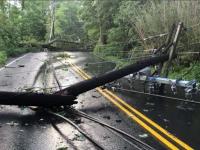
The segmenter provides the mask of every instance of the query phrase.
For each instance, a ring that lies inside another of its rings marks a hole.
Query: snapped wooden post
[[[164,71],[164,77],[167,77],[168,76],[170,67],[171,67],[172,61],[173,58],[176,53],[176,48],[180,35],[181,32],[183,27],[183,23],[181,22],[180,21],[177,27],[176,34],[175,34],[173,42],[171,48],[169,52],[169,59],[166,65],[166,67]]]

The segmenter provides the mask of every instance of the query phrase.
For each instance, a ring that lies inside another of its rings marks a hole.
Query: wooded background
[[[103,56],[105,59],[119,61],[122,67],[131,61],[121,60],[129,55],[136,57],[143,56],[148,53],[143,50],[158,48],[165,40],[167,36],[159,36],[156,38],[147,38],[157,35],[168,33],[173,23],[177,24],[179,21],[183,22],[185,29],[181,36],[180,41],[177,47],[179,52],[199,52],[200,42],[200,0],[178,0],[174,1],[170,0],[142,0],[138,1],[126,0],[49,0],[36,0],[32,1],[28,0],[0,0],[0,63],[2,64],[6,62],[7,57],[18,55],[26,52],[39,50],[41,48],[33,47],[33,43],[37,44],[44,43],[49,39],[49,35],[51,28],[53,3],[55,5],[55,9],[54,13],[55,17],[54,33],[54,37],[72,42],[82,43],[86,48],[91,47],[95,54]],[[175,63],[179,64],[172,68],[171,71],[170,76],[174,78],[183,75],[190,70],[192,71],[183,78],[200,80],[200,71],[199,54],[193,53],[179,56]]]

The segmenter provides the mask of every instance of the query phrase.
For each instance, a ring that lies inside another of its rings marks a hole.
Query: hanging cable
[[[134,90],[132,90],[121,88],[116,88],[114,89],[119,90],[129,92],[143,94],[151,96],[153,96],[169,99],[173,99],[179,101],[191,103],[198,104],[200,104],[200,102],[198,101],[190,100],[179,98],[165,96],[156,94],[146,93]]]
[[[82,129],[69,119],[57,113],[51,112],[53,111],[46,110],[46,112],[57,117],[59,117],[66,121],[67,122],[75,128],[83,135],[91,142],[97,147],[102,150],[104,150],[104,149],[98,142],[94,140],[89,136],[88,135],[87,133],[82,130]]]
[[[122,139],[130,145],[138,150],[143,150],[143,149],[139,147],[135,144],[129,140],[125,138],[117,132],[112,130],[113,129],[107,128],[107,130],[108,130],[114,134]]]
[[[147,36],[149,37],[143,39],[144,41],[149,40],[156,38],[167,36],[169,33],[170,32],[164,32],[166,33],[162,33],[155,35],[151,36]],[[200,26],[200,23],[198,23],[191,26],[187,27],[184,28],[187,29],[192,29],[197,27]]]
[[[75,114],[80,116],[83,117],[84,117],[93,121],[101,125],[111,129],[112,130],[121,134],[128,137],[129,138],[138,143],[144,146],[149,149],[154,150],[154,148],[145,143],[131,135],[121,130],[107,124],[95,118],[88,115],[83,112],[76,110],[70,107],[71,108],[67,108],[70,110]]]
[[[117,135],[127,142],[139,150],[142,150],[138,147],[136,147],[138,146],[132,143],[132,142],[128,140],[123,137],[122,137],[119,135]],[[71,124],[74,123],[70,120],[66,118],[65,119],[67,122],[68,120],[68,124],[69,123],[78,129],[80,133],[81,129],[77,126],[74,126],[76,124]],[[55,116],[57,114],[57,116],[61,117],[62,116],[58,114],[56,113],[50,112],[48,112],[52,114],[53,113]],[[100,145],[95,141],[91,139],[89,140],[91,140],[96,143],[94,143],[94,144],[99,147]],[[149,146],[144,144],[146,143],[139,142],[146,146],[148,147]],[[82,134],[87,136],[88,135],[84,132],[83,134],[81,131]],[[132,139],[134,138],[130,135],[128,136],[133,138]],[[95,118],[90,118],[90,120],[93,119]],[[63,89],[61,87],[58,88]],[[64,120],[63,116],[62,117]],[[82,117],[84,117],[83,115]],[[119,130],[118,132],[120,132]],[[144,149],[146,150],[146,148]],[[97,144],[99,145],[96,145]]]

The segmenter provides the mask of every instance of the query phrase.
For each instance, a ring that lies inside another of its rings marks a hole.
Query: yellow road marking
[[[100,93],[105,97],[111,102],[115,105],[121,110],[125,113],[132,119],[145,129],[156,138],[159,140],[170,149],[173,150],[177,150],[180,149],[173,144],[163,137],[158,133],[154,130],[141,120],[129,111],[124,107],[117,102],[111,97],[102,90],[103,89],[97,88],[97,91]]]
[[[117,102],[110,96],[100,88],[96,88],[97,91],[105,97],[116,106],[125,113],[132,119],[145,129],[165,145],[170,149],[173,150],[178,150],[180,149],[173,144],[167,140],[154,130],[150,127],[147,125],[141,120],[125,108]],[[90,79],[81,72],[80,71],[73,63],[72,65],[74,68],[75,66],[74,71],[76,72],[82,77],[85,79]]]
[[[121,103],[133,112],[139,116],[153,126],[161,132],[167,136],[181,146],[185,149],[187,150],[191,150],[194,148],[192,148],[188,145],[173,135],[166,130],[150,119],[148,118],[140,112],[128,104],[120,98],[113,93],[108,90],[107,91],[108,93]]]
[[[120,98],[118,96],[106,89],[104,91],[100,88],[96,88],[97,90],[109,100],[118,107],[130,117],[143,127],[158,139],[169,148],[171,149],[173,144],[172,144],[151,128],[148,126],[138,118],[127,110],[126,108],[127,108],[133,112],[137,115],[141,117],[142,119],[146,121],[161,132],[174,141],[185,149],[190,150],[194,149],[192,148],[188,145],[180,140],[176,137],[171,134],[166,130],[161,127],[156,123],[152,121],[152,120],[148,118],[137,110],[135,109]],[[87,79],[92,78],[80,68],[77,66],[71,63],[68,63],[76,69],[75,71],[85,79]],[[115,101],[116,100],[122,104],[124,105],[124,107]],[[178,147],[174,146],[173,149]],[[170,147],[168,146],[169,144],[170,146]],[[112,99],[114,98],[115,100]]]

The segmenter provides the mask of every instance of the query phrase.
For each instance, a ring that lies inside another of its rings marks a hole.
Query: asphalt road
[[[189,103],[185,102],[177,101],[171,99],[156,97],[150,97],[145,95],[129,92],[119,91],[115,93],[120,97],[126,102],[135,108],[160,125],[161,127],[169,132],[191,147],[197,150],[200,146],[199,143],[200,143],[199,139],[200,130],[199,126],[200,122],[199,123],[200,118],[199,113],[200,115],[200,108],[198,104]],[[98,63],[104,61],[100,60],[92,59],[93,55],[86,53],[82,53],[76,52],[78,53],[69,53],[72,57],[71,62],[79,66],[87,72],[94,76],[110,70],[112,69],[108,67],[110,65],[106,63]],[[178,93],[180,98],[184,98],[184,94]],[[135,83],[138,88],[144,88],[139,86],[144,84],[138,85]],[[196,97],[195,101],[199,101],[198,97]],[[93,63],[94,61],[99,62],[97,63]],[[172,96],[174,95],[169,95]]]
[[[2,68],[0,70],[0,90],[3,91],[20,91],[26,88],[31,87],[34,82],[36,76],[40,69],[40,68],[43,64],[45,59],[47,58],[46,53],[40,52],[42,53],[29,53],[15,59],[14,59]]]
[[[79,150],[98,149],[89,141],[84,137],[75,129],[70,125],[62,120],[46,114],[32,111],[28,108],[24,108],[15,106],[0,106],[0,150],[57,150],[60,148],[72,150],[70,149],[81,149]],[[95,90],[92,90],[79,96],[77,100],[78,104],[74,105],[75,108],[95,117],[113,126],[123,130],[136,137],[157,149],[167,149],[145,130],[135,122],[134,122],[126,115],[113,105]],[[42,85],[37,82],[43,82],[39,74],[38,78],[38,72],[43,64],[47,57],[46,53],[29,53],[21,57],[15,61],[11,62],[4,68],[0,69],[0,91],[19,91],[32,86],[36,80],[36,85]],[[106,150],[126,150],[124,149],[133,150],[135,148],[108,130],[93,122],[82,118],[75,118],[77,124],[94,139],[100,143]],[[60,68],[56,70],[59,80],[62,84],[62,86],[68,86],[79,81],[84,80],[69,66],[63,66],[59,62],[54,64],[54,65]],[[143,101],[139,104],[139,98],[134,99],[127,94],[117,93],[123,98],[131,100],[130,103],[136,104],[137,108],[141,110],[151,118],[158,120],[156,115],[149,110],[156,110],[156,107],[152,106],[148,101],[149,106]],[[86,53],[69,53],[71,56],[70,61],[79,66],[85,69],[85,64],[95,61],[92,57]],[[113,68],[114,66],[107,65],[99,68],[98,72],[103,73]],[[161,120],[161,125],[171,124],[169,123],[176,120],[169,120],[163,117]],[[55,82],[52,77],[48,77],[48,86],[56,86]],[[169,126],[171,131],[176,135],[178,132],[171,130],[172,126]],[[161,117],[166,114],[160,109]],[[86,68],[88,72],[92,70],[87,68]],[[169,129],[168,127],[165,126],[165,129]],[[163,119],[166,119],[163,123]]]
[[[15,106],[0,106],[0,150],[56,150],[60,148],[71,149],[79,149],[84,150],[93,149],[97,149],[93,144],[84,137],[75,129],[70,125],[62,120],[43,113],[38,113],[26,108]],[[78,104],[74,106],[76,108],[104,121],[113,126],[124,130],[158,149],[165,149],[158,142],[144,131],[140,126],[133,122],[116,108],[110,104],[107,100],[94,90],[83,94],[78,97]],[[29,53],[9,63],[0,70],[0,84],[1,82],[0,91],[20,91],[26,88],[33,86],[39,71],[44,62],[47,57],[46,53]],[[111,132],[97,124],[91,121],[84,119],[77,118],[79,121],[78,125],[93,138],[101,144],[106,149],[112,150],[135,149],[135,148]],[[67,69],[60,69],[56,71],[58,74],[60,81],[64,84],[63,86],[69,85],[82,80],[70,67]],[[76,62],[79,62],[78,57]]]

